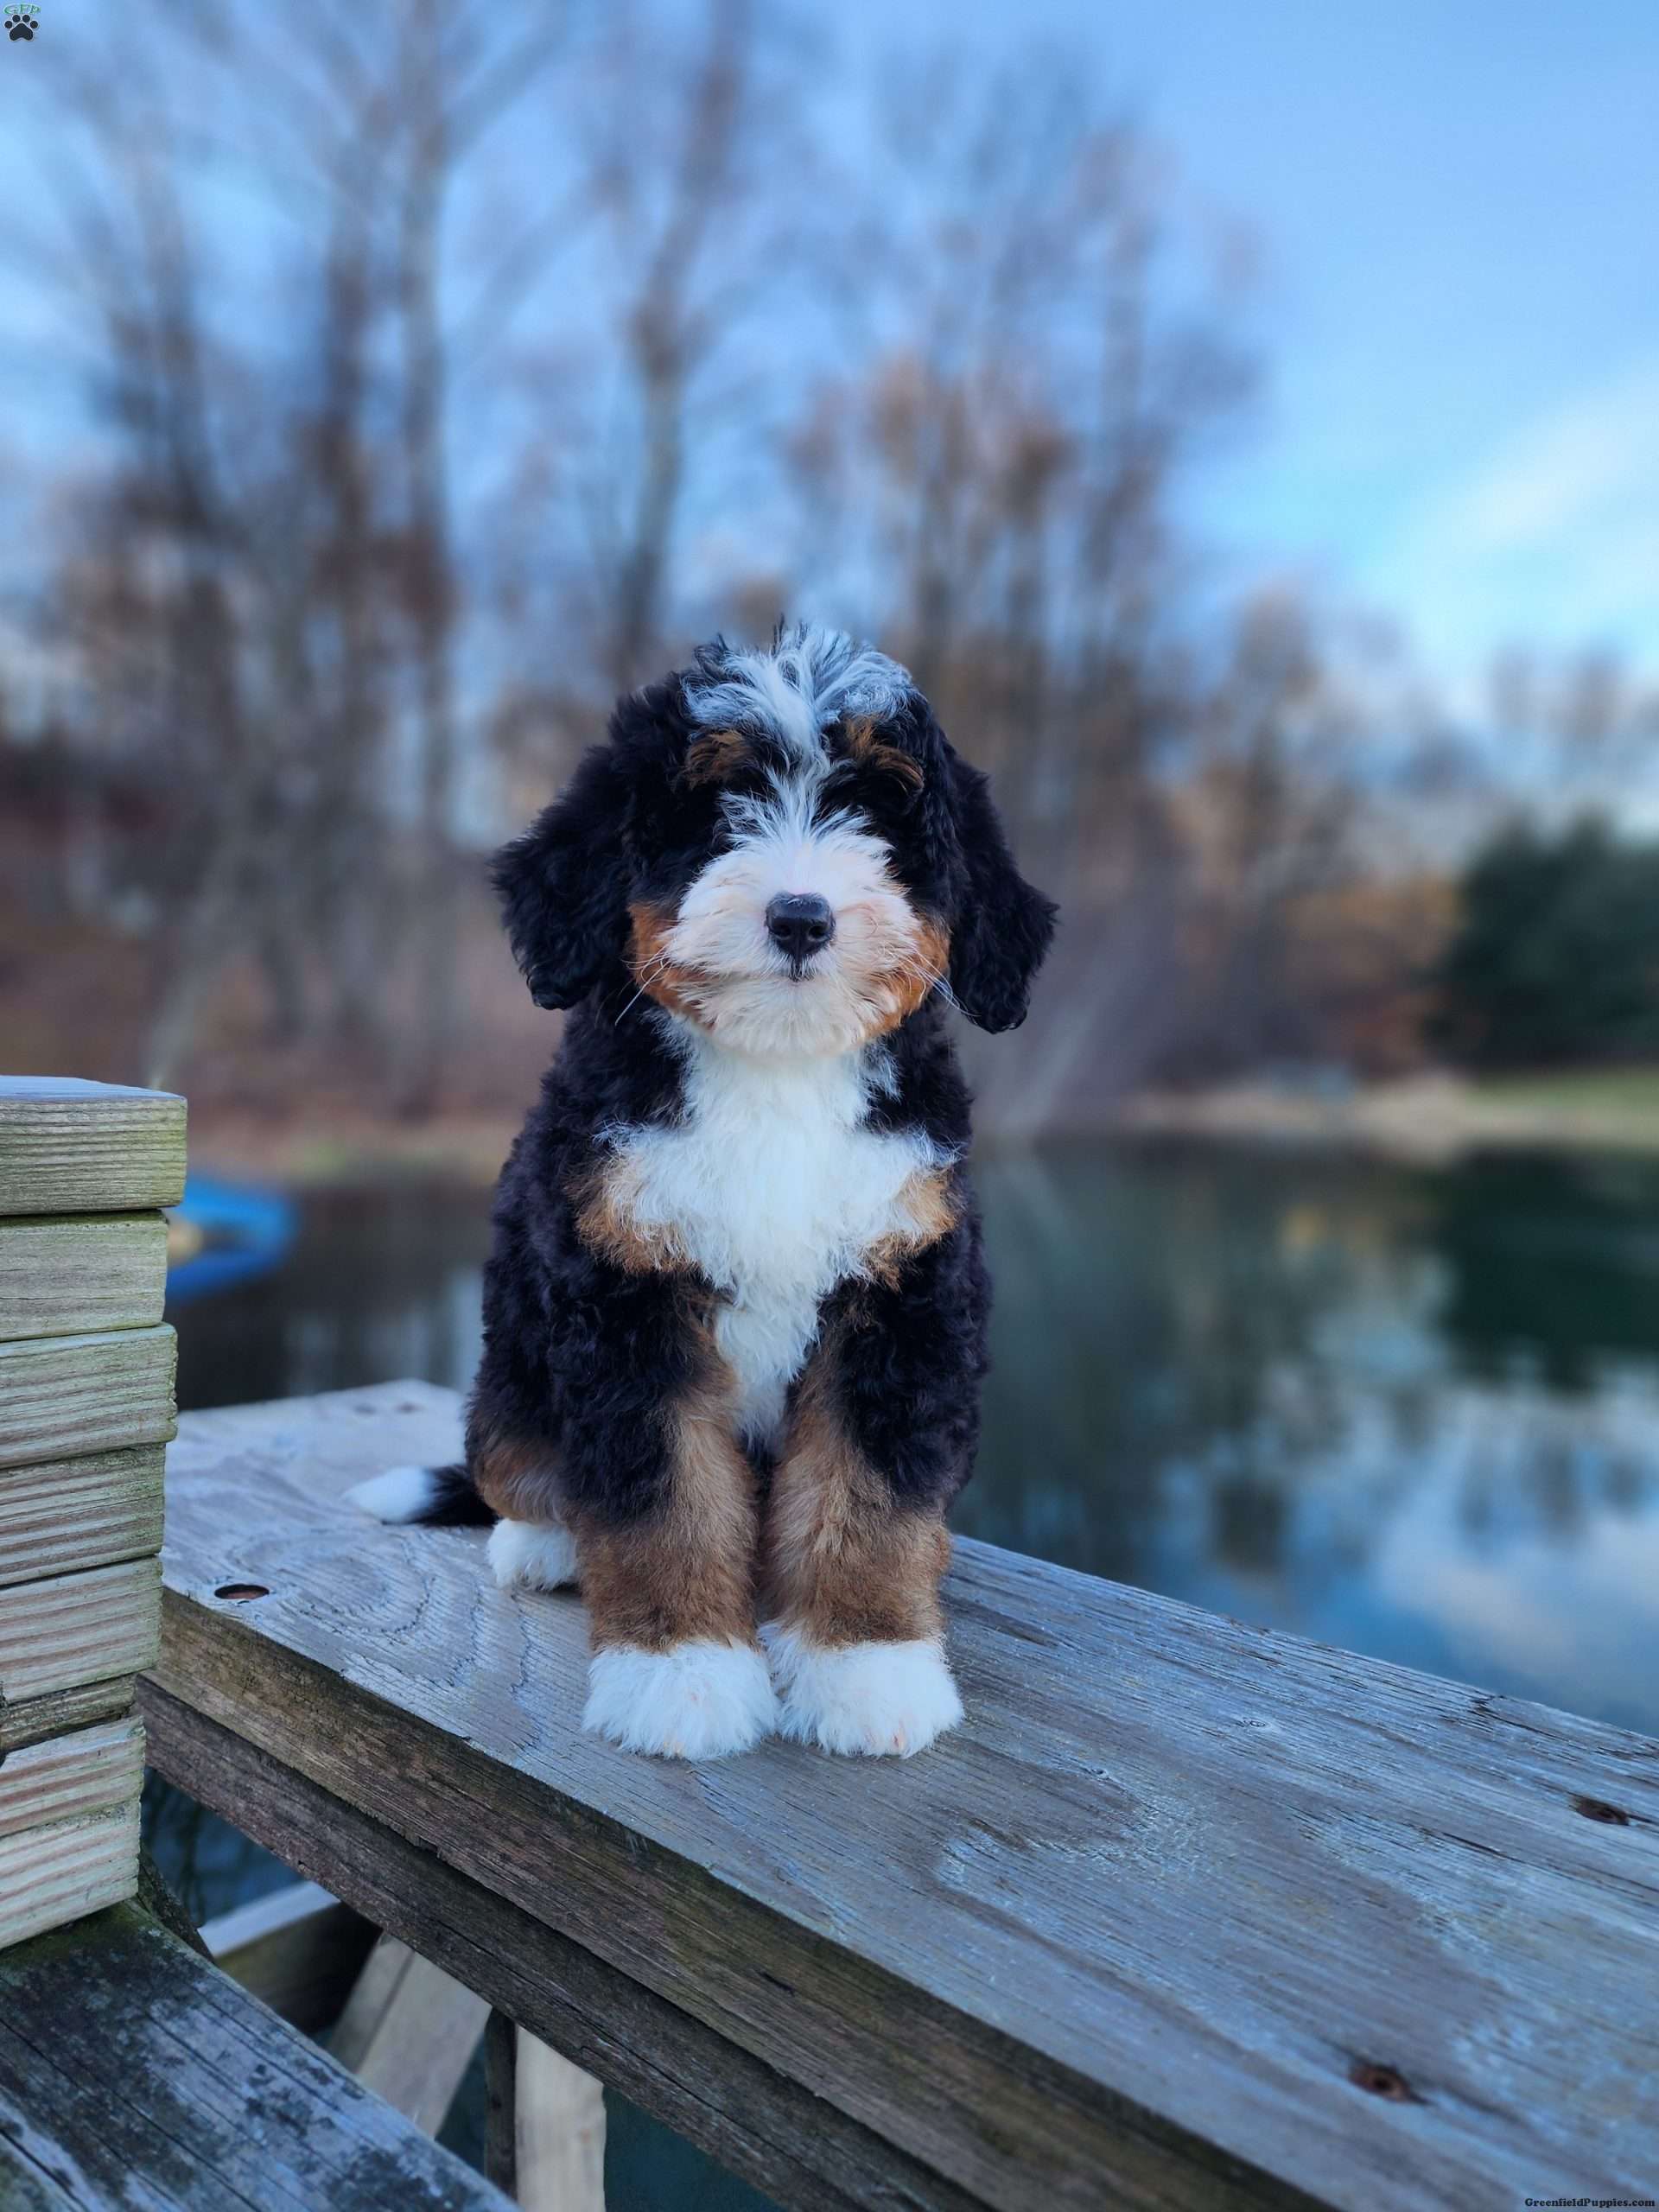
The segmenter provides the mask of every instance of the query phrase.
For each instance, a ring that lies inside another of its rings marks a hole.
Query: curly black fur
[[[561,1046],[499,1180],[486,1285],[484,1355],[468,1414],[468,1464],[505,1450],[557,1467],[557,1503],[621,1523],[658,1503],[669,1468],[660,1410],[696,1387],[712,1287],[682,1270],[631,1271],[595,1250],[576,1232],[578,1206],[616,1126],[671,1123],[683,1109],[683,1064],[664,1015],[644,1005],[626,960],[630,904],[674,905],[721,842],[721,793],[686,776],[687,754],[700,733],[687,701],[686,679],[719,672],[727,652],[718,640],[686,671],[619,702],[606,742],[588,753],[563,794],[493,864],[509,940],[537,1004],[570,1011]],[[992,1032],[1019,1024],[1054,926],[1055,907],[1018,875],[983,777],[955,754],[925,699],[912,689],[861,750],[838,724],[824,738],[833,760],[825,802],[854,809],[890,847],[893,868],[913,906],[950,929],[949,994],[970,1020]],[[959,1212],[955,1227],[882,1280],[843,1282],[821,1308],[821,1340],[834,1324],[841,1346],[840,1408],[849,1435],[903,1505],[942,1510],[969,1475],[976,1440],[989,1297],[977,1215],[964,1166],[951,1168]],[[872,1095],[868,1127],[923,1133],[961,1162],[969,1141],[969,1101],[938,993],[886,1038],[893,1080]],[[747,774],[765,780],[773,741],[759,726]],[[894,750],[918,764],[921,780],[893,772]],[[444,1517],[466,1511],[446,1488]]]

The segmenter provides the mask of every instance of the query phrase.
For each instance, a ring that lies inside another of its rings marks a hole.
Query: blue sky
[[[1432,673],[1454,694],[1477,685],[1492,652],[1507,642],[1613,645],[1649,675],[1659,675],[1659,7],[1651,0],[1020,0],[1017,35],[1085,42],[1107,78],[1176,154],[1187,193],[1250,226],[1263,257],[1255,321],[1268,378],[1252,432],[1199,486],[1198,519],[1248,569],[1267,560],[1400,622]],[[1007,0],[912,0],[907,26],[998,47],[1010,34]],[[863,0],[870,36],[891,35],[892,12]]]

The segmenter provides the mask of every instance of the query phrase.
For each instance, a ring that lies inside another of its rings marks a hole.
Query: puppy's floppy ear
[[[623,950],[626,931],[628,877],[623,846],[632,788],[613,747],[601,745],[588,751],[562,796],[524,834],[497,854],[491,869],[510,944],[537,1004],[549,1010],[568,1008],[581,1001]]]
[[[952,922],[948,982],[962,1013],[985,1032],[997,1033],[1018,1027],[1026,1018],[1032,983],[1054,933],[1058,908],[1019,874],[984,773],[961,760],[940,732],[938,743],[948,793],[950,826],[957,849],[957,893]]]

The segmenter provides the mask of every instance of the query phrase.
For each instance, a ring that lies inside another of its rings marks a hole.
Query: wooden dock
[[[968,1725],[913,1763],[842,1761],[782,1742],[704,1768],[635,1758],[580,1732],[586,1636],[579,1599],[499,1592],[475,1531],[381,1529],[344,1503],[350,1484],[387,1464],[452,1457],[461,1414],[454,1395],[414,1382],[184,1417],[168,1455],[161,1655],[138,1690],[153,1764],[326,1890],[274,1902],[213,1930],[217,1953],[315,2025],[332,2017],[381,1930],[337,2035],[356,2080],[128,1906],[0,1952],[0,2207],[501,2204],[369,2092],[376,2080],[430,2125],[489,2012],[492,2171],[531,2202],[596,2202],[596,2079],[618,2088],[789,2208],[994,2208],[1503,2207],[1557,2198],[1642,2202],[1659,2196],[1659,1745],[1584,1720],[1308,1644],[974,1543],[959,1544],[946,1601]],[[71,1773],[105,1772],[111,1684],[148,1660],[143,1590],[123,1611],[101,1578],[145,1572],[154,1410],[130,1360],[103,1351],[41,1361],[0,1435],[0,1560],[64,1591],[29,1637],[0,1642],[0,1838],[81,1815]],[[60,1346],[97,1343],[118,1281],[135,1342],[156,1325],[130,1304],[132,1244],[34,1300],[26,1283],[63,1249],[43,1234],[0,1280],[0,1313],[57,1315]],[[535,2192],[512,2106],[515,2022],[521,2096],[572,2115]],[[142,1209],[130,1174],[72,1161],[89,1208]],[[411,1990],[426,2041],[398,2063],[394,2014]],[[168,2071],[203,2043],[195,2124]],[[7,1162],[0,1109],[0,1205],[29,1186]]]

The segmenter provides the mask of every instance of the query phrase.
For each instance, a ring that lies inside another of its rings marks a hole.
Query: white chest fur
[[[757,1440],[776,1433],[788,1389],[813,1342],[820,1302],[840,1280],[860,1272],[866,1255],[881,1239],[914,1228],[906,1185],[944,1161],[938,1148],[919,1134],[879,1134],[861,1127],[881,1061],[865,1051],[835,1058],[776,1060],[735,1053],[693,1034],[686,1038],[685,1115],[678,1127],[624,1127],[610,1133],[613,1149],[627,1163],[630,1209],[641,1230],[667,1230],[727,1298],[716,1322],[717,1339],[740,1383],[740,1426]]]

